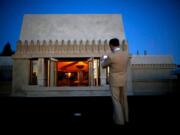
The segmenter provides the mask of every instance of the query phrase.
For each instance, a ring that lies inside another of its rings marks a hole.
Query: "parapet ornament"
[[[24,42],[19,40],[17,42],[17,48],[16,52],[13,56],[13,58],[28,58],[47,57],[92,57],[92,56],[96,57],[100,57],[104,54],[106,54],[111,51],[110,50],[109,46],[106,40],[102,42],[102,40],[95,41],[95,40],[90,41],[88,40],[85,41],[81,40],[78,41],[76,40],[71,41],[71,40],[66,41],[62,40],[60,41],[56,40],[54,41],[50,40],[46,41],[48,40],[38,41],[40,40],[34,41],[33,40],[29,41],[25,40]]]

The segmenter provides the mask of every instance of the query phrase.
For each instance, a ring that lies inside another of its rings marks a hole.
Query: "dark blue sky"
[[[180,0],[0,0],[0,51],[2,50],[3,46],[6,42],[11,42],[14,51],[16,48],[15,46],[16,42],[19,38],[23,16],[25,14],[80,14],[92,14],[105,14],[118,13],[123,15],[123,18],[126,36],[129,43],[130,53],[135,54],[138,49],[142,55],[144,50],[147,50],[148,54],[157,55],[166,55],[170,54],[174,56],[175,63],[180,63],[180,4]]]

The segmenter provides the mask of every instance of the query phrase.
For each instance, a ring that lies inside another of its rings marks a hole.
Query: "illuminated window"
[[[59,59],[59,61],[57,63],[57,86],[88,86],[89,84],[89,78],[88,73],[89,73],[88,69],[89,65],[88,66],[87,58],[78,58],[74,59]]]

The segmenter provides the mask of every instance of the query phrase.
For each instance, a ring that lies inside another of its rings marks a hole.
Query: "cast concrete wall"
[[[12,67],[13,61],[11,57],[12,56],[1,56],[0,59],[0,95],[9,95],[11,93],[12,87]]]
[[[27,59],[14,59],[13,64],[13,93],[23,92],[23,87],[26,85],[28,85],[29,77],[29,73],[30,69],[28,68],[30,68],[29,64],[29,60]]]
[[[36,41],[37,40],[53,40],[51,41],[60,40],[58,41],[65,40],[65,41],[69,40],[73,41],[74,40],[78,40],[76,41],[82,40],[86,41],[87,40],[91,41],[92,40],[98,41],[99,39],[104,40],[108,40],[115,37],[119,38],[121,40],[125,39],[122,17],[120,14],[69,14],[47,15],[39,14],[26,14],[23,19],[23,23],[21,31],[20,40],[25,41],[23,40],[28,40],[28,41],[32,40]]]
[[[136,55],[132,57],[132,78],[133,94],[136,95],[153,95],[164,94],[168,94],[174,91],[175,89],[176,82],[177,76],[173,75],[173,70],[176,69],[176,66],[173,62],[172,56],[161,55],[159,56],[157,55],[137,56]]]

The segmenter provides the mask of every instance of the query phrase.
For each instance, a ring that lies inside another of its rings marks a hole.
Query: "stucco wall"
[[[168,68],[167,69],[165,68],[166,69],[160,68],[147,68],[149,69],[145,68],[141,68],[137,69],[133,69],[132,72],[133,80],[160,80],[169,79],[171,76],[172,69]]]
[[[83,41],[90,40],[88,41],[94,40],[96,41],[100,39],[103,40],[108,40],[114,37],[116,37],[120,39],[121,40],[125,39],[124,31],[123,29],[122,16],[119,14],[60,14],[56,15],[40,14],[26,14],[23,19],[23,23],[21,31],[20,40],[24,41],[25,40],[35,40],[33,41],[40,40],[53,40],[51,41],[60,40],[58,41],[65,40],[65,41],[69,40],[73,41],[74,40],[85,40]]]
[[[12,87],[12,65],[13,61],[11,56],[0,56],[0,94],[3,95],[9,95],[11,93]]]
[[[132,81],[133,87],[133,94],[136,95],[148,95],[167,94],[173,92],[175,88],[175,83],[177,78],[176,76],[172,74],[172,70],[175,69],[175,66],[165,68],[161,68],[161,65],[159,65],[159,67],[154,68],[156,67],[148,68],[147,67],[141,68],[143,67],[137,68],[132,68],[132,77],[133,83]],[[149,66],[151,66],[150,64]],[[157,64],[156,66],[158,66]]]
[[[29,60],[25,59],[14,59],[13,64],[13,93],[18,93],[19,91],[22,92],[24,85],[28,85],[29,77],[29,70],[30,72],[29,68],[30,68],[29,64]]]

